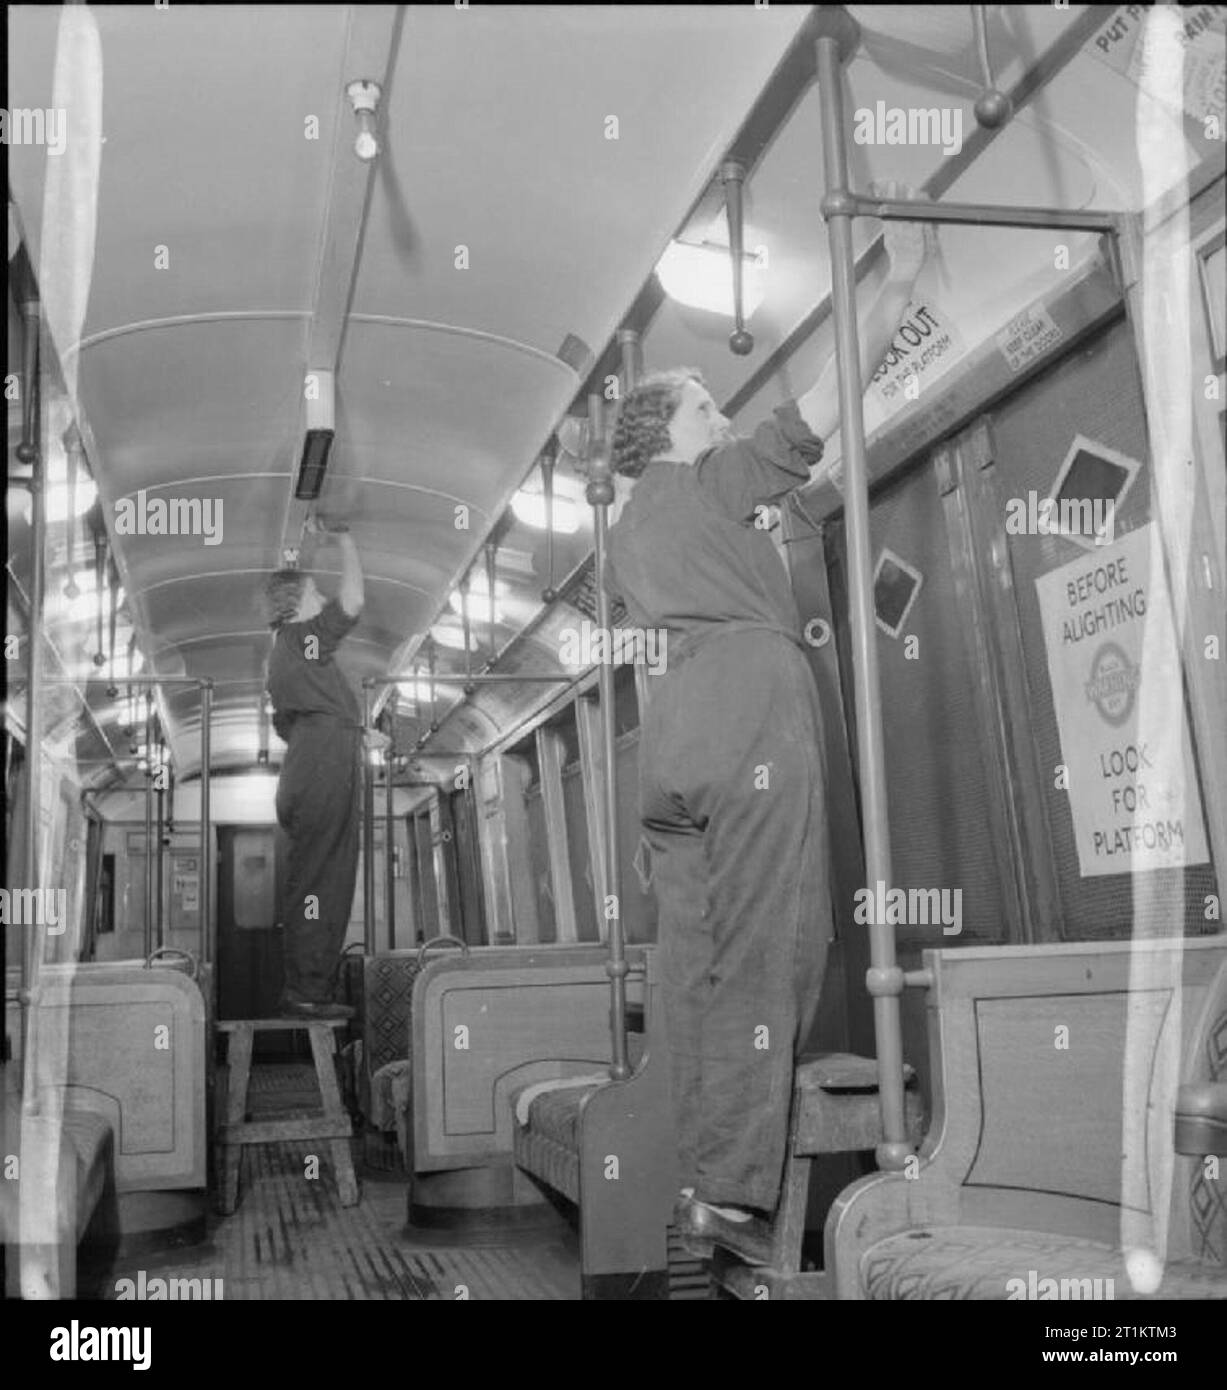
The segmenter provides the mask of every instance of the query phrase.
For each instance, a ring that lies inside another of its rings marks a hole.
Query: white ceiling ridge
[[[189,637],[178,640],[164,642],[157,650],[159,653],[172,651],[189,646],[212,642],[235,640],[247,637],[267,637],[270,631],[266,626],[262,628],[217,632],[208,635]]]
[[[440,498],[459,506],[464,506],[471,512],[475,512],[488,521],[492,521],[492,514],[483,507],[476,503],[444,491],[414,483],[403,482],[395,479],[375,478],[368,475],[349,475],[364,485],[391,487]],[[424,521],[422,524],[433,524]]]
[[[310,310],[270,310],[224,310],[171,316],[132,322],[100,330],[80,340],[70,351],[79,353],[108,340],[144,332],[215,322],[297,320],[310,319]]]
[[[117,495],[115,503],[138,494],[203,483],[220,482],[231,482],[242,479],[277,479],[292,476],[284,470],[272,472],[250,472],[214,475],[205,475],[183,478],[176,478],[167,482],[152,482],[143,484],[137,489]]]
[[[393,578],[364,570],[364,583],[386,584],[410,590],[429,598],[433,591],[407,581]],[[337,570],[330,569],[326,570],[312,567],[310,573],[339,577],[341,572]],[[272,571],[263,571],[267,573]]]
[[[129,597],[142,597],[160,589],[175,585],[201,582],[244,575],[265,575],[276,572],[270,568],[226,569],[182,575],[161,579],[133,591],[124,590]],[[409,590],[429,598],[432,591],[406,581],[368,573],[364,576],[366,582],[386,584]],[[311,570],[312,573],[337,575],[340,571]],[[171,647],[180,643],[170,643]]]
[[[348,321],[392,327],[401,327],[445,334],[483,342],[521,353],[550,366],[561,369],[571,381],[578,384],[582,379],[573,367],[555,354],[523,341],[488,331],[457,324],[387,315],[351,313]]]

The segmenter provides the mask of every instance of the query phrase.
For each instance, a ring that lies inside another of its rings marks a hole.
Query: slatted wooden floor
[[[144,1269],[146,1278],[221,1279],[224,1300],[455,1300],[459,1298],[531,1301],[579,1299],[580,1279],[574,1236],[557,1225],[539,1234],[518,1232],[480,1244],[448,1240],[446,1235],[405,1230],[406,1185],[398,1181],[362,1180],[360,1205],[342,1209],[326,1156],[321,1156],[318,1177],[308,1176],[308,1154],[326,1146],[305,1141],[249,1146],[244,1153],[238,1210],[230,1217],[211,1216],[207,1243],[156,1254],[132,1255],[117,1262],[110,1279],[134,1278]],[[252,1079],[253,1110],[277,1115],[309,1107],[315,1092],[311,1066],[256,1066]]]
[[[221,1280],[224,1300],[448,1300],[551,1301],[580,1299],[580,1273],[576,1235],[558,1219],[538,1231],[517,1231],[489,1237],[471,1233],[454,1236],[405,1228],[407,1184],[386,1174],[359,1171],[361,1199],[357,1207],[342,1208],[323,1144],[306,1141],[248,1146],[243,1155],[239,1208],[229,1218],[210,1214],[208,1238],[203,1244],[119,1258],[97,1292],[113,1299],[116,1280],[139,1278]],[[249,1089],[253,1111],[268,1116],[308,1112],[318,1102],[313,1067],[307,1062],[255,1065]],[[688,1301],[710,1297],[706,1266],[689,1258],[670,1240],[671,1299]],[[318,1176],[309,1176],[308,1156],[322,1148]],[[360,1143],[354,1140],[355,1164],[360,1160]]]

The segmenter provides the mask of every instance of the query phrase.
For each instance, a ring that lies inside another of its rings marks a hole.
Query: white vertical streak
[[[1151,593],[1161,589],[1166,555],[1171,557],[1170,606],[1155,603],[1148,610],[1143,639],[1137,727],[1138,744],[1149,744],[1153,764],[1166,771],[1183,768],[1185,723],[1181,655],[1186,612],[1185,555],[1193,505],[1191,439],[1188,200],[1162,224],[1149,214],[1170,186],[1172,170],[1188,168],[1183,129],[1183,46],[1179,11],[1172,5],[1150,10],[1141,39],[1144,63],[1137,93],[1136,144],[1142,174],[1143,236],[1141,284],[1142,361],[1152,480],[1149,570]],[[1128,1004],[1123,1106],[1121,1243],[1133,1289],[1147,1293],[1158,1285],[1166,1258],[1174,1157],[1172,1124],[1181,1060],[1181,988],[1184,903],[1179,873],[1133,872],[1133,941]],[[1199,814],[1195,790],[1175,776],[1184,803],[1164,807],[1167,815],[1188,821]],[[1143,934],[1172,940],[1174,949],[1144,949],[1140,939]]]
[[[77,350],[92,278],[101,140],[102,68],[100,39],[94,15],[82,4],[61,9],[53,83],[53,106],[66,120],[65,140],[58,154],[48,149],[38,276],[43,322],[59,354],[67,388],[66,408],[54,401],[51,390],[42,392],[44,459],[68,422],[65,411],[76,417]],[[30,1020],[23,1063],[25,1096],[21,1139],[19,1217],[21,1295],[29,1300],[63,1297],[56,1256],[69,1266],[75,1257],[76,1163],[62,1131],[72,993],[70,979],[61,981],[57,1008],[41,1008],[39,979],[46,947],[46,924],[33,927]],[[48,751],[41,746],[45,730],[29,730],[29,770],[31,779],[41,776]],[[40,828],[39,887],[54,887],[62,867],[48,863],[47,838]],[[48,808],[54,817],[58,794],[58,776]],[[40,643],[31,643],[31,663],[41,659]]]

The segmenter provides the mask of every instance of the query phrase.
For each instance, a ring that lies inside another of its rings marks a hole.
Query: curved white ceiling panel
[[[81,355],[80,398],[100,453],[98,479],[103,500],[109,503],[137,489],[191,478],[231,477],[287,470],[297,459],[298,434],[302,426],[302,319],[194,320],[105,337],[86,347]]]
[[[103,71],[103,144],[94,271],[85,335],[132,322],[222,309],[310,309],[320,224],[327,193],[346,12],[338,6],[91,6],[101,35]],[[14,107],[51,107],[52,78],[59,6],[13,6],[9,12],[9,100]],[[10,148],[10,183],[37,261],[45,158],[41,147]],[[309,117],[319,119],[319,139],[307,139]],[[165,269],[154,265],[158,246],[166,247]]]
[[[806,6],[612,6],[409,7],[385,114],[385,152],[372,203],[353,309],[485,328],[553,353],[569,331],[600,349],[715,166],[808,11]],[[457,247],[468,248],[468,269],[457,269]]]
[[[237,722],[216,751],[252,750],[266,636],[251,637],[260,583],[296,536],[292,491],[304,429],[302,387],[311,344],[333,343],[346,300],[363,175],[356,180],[346,84],[358,77],[385,80],[380,139],[336,376],[336,436],[323,501],[348,512],[367,572],[368,607],[345,656],[352,677],[385,670],[417,646],[581,383],[555,355],[568,333],[601,350],[804,20],[808,7],[627,6],[407,6],[397,31],[392,6],[93,7],[103,46],[103,134],[96,246],[80,370],[86,442],[144,649],[159,669],[218,676],[217,705]],[[59,10],[19,5],[10,11],[10,103],[49,108]],[[115,504],[149,498],[223,503],[221,540],[117,532]],[[37,271],[46,150],[16,145],[9,150],[12,194]],[[519,534],[526,565],[492,639],[500,647],[537,608],[545,581],[538,536]],[[190,759],[198,695],[180,690],[161,701],[176,745]],[[327,590],[335,559],[314,545],[303,553]],[[583,537],[559,547],[557,581],[582,553]],[[492,635],[474,619],[486,656]]]

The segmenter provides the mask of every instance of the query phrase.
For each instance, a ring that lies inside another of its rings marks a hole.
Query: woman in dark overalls
[[[325,601],[311,577],[297,570],[277,571],[265,586],[275,638],[266,683],[274,706],[273,728],[288,745],[278,785],[275,811],[284,834],[285,870],[282,888],[282,919],[284,926],[284,989],[280,1011],[293,1016],[321,1019],[352,1016],[353,1010],[330,1000],[346,934],[356,882],[361,808],[363,729],[359,701],[334,659],[338,645],[357,622],[364,603],[363,575],[355,544],[347,530],[332,528],[341,550],[342,576],[338,597]],[[314,518],[310,529],[323,529]]]
[[[765,1259],[784,1166],[795,1057],[813,1025],[833,929],[821,712],[788,576],[763,521],[766,508],[808,481],[839,421],[834,357],[810,392],[782,406],[749,438],[735,438],[697,372],[677,371],[651,375],[626,396],[611,441],[619,497],[609,541],[609,587],[623,597],[633,626],[664,633],[665,670],[651,679],[639,750],[641,817],[652,860],[659,911],[659,953],[682,1187],[676,1220],[684,1236],[699,1242],[715,1238],[752,1259]],[[890,267],[876,299],[859,317],[863,383],[883,357],[907,307],[926,250],[918,224],[891,223],[885,235]]]

